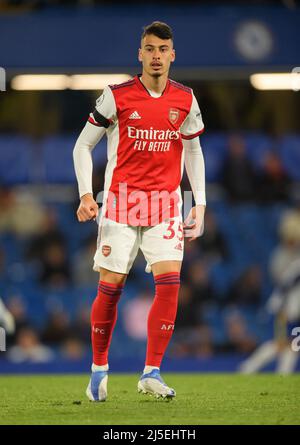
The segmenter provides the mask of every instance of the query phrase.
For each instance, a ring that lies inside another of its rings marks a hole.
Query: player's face
[[[159,77],[168,72],[170,68],[170,64],[175,60],[175,51],[173,48],[173,43],[171,39],[163,40],[154,35],[146,35],[141,43],[141,47],[139,50],[139,61],[142,62],[143,70],[149,75],[153,77]]]

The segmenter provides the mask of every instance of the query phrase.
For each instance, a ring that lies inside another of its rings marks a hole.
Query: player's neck
[[[167,84],[168,78],[167,74],[159,77],[153,77],[148,75],[147,73],[143,72],[141,77],[140,78],[140,79],[143,84],[147,89],[155,92],[156,93],[161,94],[163,93],[165,89]]]

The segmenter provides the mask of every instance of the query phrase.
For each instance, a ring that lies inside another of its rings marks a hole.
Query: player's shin
[[[148,336],[146,360],[145,366],[160,367],[164,355],[173,333],[177,310],[178,300],[178,295],[180,284],[180,274],[176,272],[157,275],[155,278],[155,296],[148,318]]]
[[[108,364],[108,353],[113,331],[117,318],[117,305],[121,295],[124,286],[100,281],[99,284],[97,296],[93,304],[91,314],[91,332],[93,355],[93,365],[102,366]]]

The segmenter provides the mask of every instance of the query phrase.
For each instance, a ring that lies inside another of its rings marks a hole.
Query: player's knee
[[[108,269],[100,268],[100,278],[99,276],[100,281],[103,281],[109,283],[116,284],[118,285],[125,284],[127,276],[126,274],[123,274],[107,270]]]
[[[170,260],[166,261],[167,260],[163,261],[160,261],[151,265],[151,267],[154,277],[154,279],[156,275],[170,273],[176,272],[180,274],[181,271],[182,261],[174,261]]]

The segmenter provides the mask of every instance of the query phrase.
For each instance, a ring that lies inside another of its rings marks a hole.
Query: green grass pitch
[[[126,425],[155,425],[252,424],[300,424],[300,375],[286,376],[267,374],[248,376],[229,374],[163,374],[165,381],[177,390],[177,396],[173,401],[158,400],[148,395],[142,395],[137,392],[138,375],[130,374],[111,374],[108,383],[109,397],[105,403],[93,403],[88,401],[85,395],[85,391],[89,375],[4,376],[0,376],[0,424],[14,425],[35,424],[113,425],[117,424]]]

